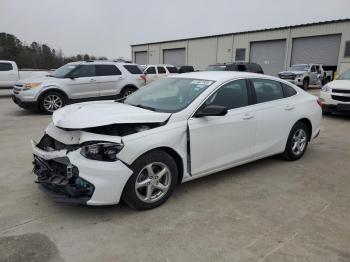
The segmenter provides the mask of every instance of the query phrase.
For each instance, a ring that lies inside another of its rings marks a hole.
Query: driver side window
[[[248,98],[248,94],[246,82],[245,80],[237,80],[226,84],[223,86],[213,94],[212,94],[206,102],[206,105],[214,105],[223,106],[227,108],[228,110],[242,107],[247,106],[249,105]]]
[[[95,65],[81,65],[75,69],[71,74],[71,76],[80,77],[95,77],[96,75]]]

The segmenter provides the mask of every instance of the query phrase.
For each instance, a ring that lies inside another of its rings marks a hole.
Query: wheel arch
[[[67,94],[62,90],[58,88],[53,86],[54,87],[51,87],[47,89],[46,89],[39,95],[38,99],[38,103],[40,103],[40,101],[44,95],[50,92],[55,92],[59,93],[64,96],[64,97],[66,101],[67,104],[69,102],[69,98]]]
[[[308,134],[309,132],[308,137],[309,135],[308,140],[310,141],[312,136],[313,128],[312,130],[312,125],[311,121],[307,118],[302,118],[300,119],[296,122],[296,123],[300,122],[305,124],[306,125],[308,129]]]
[[[180,183],[181,183],[183,178],[184,172],[184,163],[182,158],[178,152],[172,148],[165,146],[161,146],[159,147],[153,148],[145,152],[136,158],[137,159],[143,156],[144,155],[156,150],[159,150],[164,152],[170,155],[174,160],[176,164],[178,171],[178,175],[177,182]]]
[[[137,86],[133,84],[129,84],[131,83],[127,84],[121,89],[120,93],[121,93],[127,88],[133,88],[135,91],[138,90]]]

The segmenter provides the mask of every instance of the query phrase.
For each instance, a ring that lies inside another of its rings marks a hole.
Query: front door
[[[318,82],[318,73],[316,69],[316,66],[314,65],[312,65],[310,69],[310,84],[313,85],[317,84]]]
[[[71,99],[79,99],[95,97],[99,97],[99,88],[96,76],[96,72],[95,65],[79,65],[76,69],[71,72],[68,77],[64,80],[69,89]]]
[[[254,117],[255,113],[250,104],[250,99],[246,80],[236,80],[226,84],[221,87],[205,101],[204,105],[218,105],[228,107],[228,113],[224,116],[210,116],[198,118],[193,117],[188,120],[190,143],[191,171],[193,176],[205,174],[225,169],[248,160],[253,156],[253,152],[255,132],[255,122]]]

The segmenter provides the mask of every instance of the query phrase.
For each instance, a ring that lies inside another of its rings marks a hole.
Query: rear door
[[[79,65],[76,69],[72,71],[66,79],[64,79],[64,82],[68,88],[70,93],[70,98],[74,99],[78,99],[94,97],[99,97],[99,87],[97,81],[96,73],[96,69],[95,65],[91,64],[85,65]]]
[[[156,81],[157,73],[155,66],[149,66],[145,71],[144,73],[146,74],[146,84],[153,82],[155,79]]]
[[[254,151],[256,157],[261,157],[274,154],[275,153],[279,153],[284,150],[285,144],[291,128],[292,123],[294,120],[295,101],[292,97],[292,93],[297,94],[294,89],[290,90],[288,99],[285,96],[282,83],[273,80],[256,78],[251,80],[251,84],[255,93],[256,99],[256,103],[254,106],[255,112],[256,130],[255,147]]]
[[[10,87],[14,85],[17,80],[18,82],[18,73],[17,68],[16,68],[9,62],[0,62],[0,86],[5,87]]]
[[[188,122],[189,129],[191,162],[191,171],[192,175],[203,175],[207,173],[224,169],[249,159],[253,156],[254,150],[255,128],[256,123],[254,120],[254,110],[251,105],[250,93],[248,89],[247,81],[243,79],[230,82],[222,86],[207,99],[205,105],[218,105],[228,107],[228,113],[224,116],[210,116],[198,118],[194,117],[190,118]]]
[[[104,64],[102,65],[96,65],[97,80],[99,88],[99,96],[101,97],[112,96],[118,95],[117,94],[121,88],[120,84],[123,78],[122,75],[121,71],[118,69],[116,65],[112,64]]]

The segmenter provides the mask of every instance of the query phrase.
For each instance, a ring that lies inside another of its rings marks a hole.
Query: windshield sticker
[[[206,80],[194,80],[190,83],[193,85],[198,85],[198,87],[203,87],[211,85],[213,82],[214,81]]]

